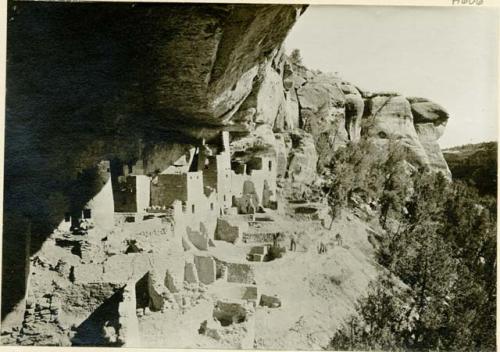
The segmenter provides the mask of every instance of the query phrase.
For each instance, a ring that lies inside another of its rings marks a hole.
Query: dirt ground
[[[373,247],[369,241],[369,224],[346,211],[333,222],[316,220],[292,217],[293,212],[266,214],[267,220],[258,222],[249,232],[248,237],[234,243],[216,240],[205,252],[192,248],[192,254],[215,257],[218,263],[217,280],[209,285],[179,281],[175,307],[138,314],[139,340],[138,347],[199,348],[228,349],[251,348],[281,350],[318,350],[327,346],[330,339],[346,318],[354,312],[356,300],[365,292],[369,282],[376,277],[380,269],[373,259]],[[60,308],[65,314],[61,315],[57,324],[43,321],[21,331],[21,340],[29,344],[53,344],[56,337],[64,340],[61,345],[71,344],[66,332],[74,321],[86,319],[85,315],[103,297],[111,295],[116,285],[92,284],[95,280],[105,282],[121,274],[120,266],[130,268],[132,259],[147,255],[152,264],[162,262],[170,268],[177,264],[184,268],[183,250],[180,241],[174,240],[171,225],[158,218],[139,223],[121,224],[108,233],[93,231],[88,232],[86,248],[82,248],[82,260],[67,249],[48,241],[38,255],[31,276],[32,291],[42,295],[47,292],[60,293],[71,300],[71,306],[64,305]],[[235,302],[249,308],[247,319],[224,326],[214,319],[214,309],[220,301]],[[288,249],[281,258],[263,262],[248,261],[247,255],[257,246],[272,245],[272,234],[279,230],[279,245]],[[245,277],[243,281],[225,280],[218,269],[227,264],[233,266],[233,275]],[[279,308],[259,305],[261,295],[276,297],[280,302]],[[128,239],[135,239],[135,245],[143,254],[122,254],[127,248]],[[67,270],[71,264],[84,269],[74,271],[77,287],[67,279]],[[95,278],[97,273],[108,270],[108,266],[114,270],[112,277]],[[61,240],[70,241],[75,236],[62,233],[55,236],[51,241]],[[14,333],[3,337],[3,342],[7,343],[16,337]],[[296,242],[296,251],[289,250],[292,236]],[[202,324],[207,324],[209,333],[200,333]],[[25,333],[32,331],[39,335],[35,340]],[[61,269],[55,258],[62,259],[65,265]],[[327,248],[323,253],[318,253],[321,243]],[[39,334],[38,330],[48,333]]]
[[[373,259],[372,245],[368,241],[367,224],[351,214],[343,214],[340,218],[333,222],[331,230],[319,230],[304,223],[284,218],[276,220],[285,233],[290,230],[303,234],[297,239],[297,250],[293,252],[287,251],[283,257],[269,262],[248,262],[245,257],[251,245],[243,243],[235,245],[216,240],[215,246],[208,251],[221,259],[232,262],[251,263],[254,267],[256,283],[260,294],[275,295],[281,300],[281,308],[272,308],[257,306],[255,312],[255,327],[254,348],[282,350],[282,349],[317,350],[326,346],[335,331],[350,314],[354,312],[354,303],[366,289],[369,281],[375,278],[379,269]],[[214,348],[238,348],[238,331],[234,331],[234,339],[224,337],[218,340],[199,334],[198,330],[203,320],[211,319],[214,303],[217,298],[223,298],[224,287],[232,284],[225,282],[217,282],[209,286],[206,294],[200,299],[194,299],[190,306],[183,309],[152,313],[139,319],[141,343],[144,347],[160,347],[183,348],[193,347]],[[327,252],[322,254],[317,253],[320,241],[327,245]],[[339,232],[342,237],[342,246],[336,243],[335,236]],[[285,238],[281,243],[289,247],[289,239]]]

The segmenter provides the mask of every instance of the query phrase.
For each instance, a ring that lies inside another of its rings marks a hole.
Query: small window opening
[[[214,204],[212,203],[210,203],[210,208],[212,212],[214,209]]]
[[[192,208],[192,212],[194,215],[195,211],[195,206],[193,203]]]
[[[135,216],[128,216],[125,218],[125,222],[130,223],[136,222],[135,221]]]
[[[90,219],[91,217],[91,210],[89,209],[84,209],[83,212],[83,218],[86,219]]]
[[[272,169],[272,162],[271,159],[268,163],[268,166],[270,172]]]

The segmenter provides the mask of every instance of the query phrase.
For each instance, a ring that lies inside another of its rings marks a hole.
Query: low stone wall
[[[166,288],[161,279],[159,273],[153,272],[148,272],[148,290],[150,301],[149,308],[153,311],[158,311],[162,309],[164,304],[164,299]]]
[[[263,294],[262,293],[260,300],[260,306],[264,306],[270,308],[277,308],[281,307],[281,300],[276,296],[271,296]]]
[[[212,257],[208,256],[194,256],[194,263],[197,271],[197,275],[200,282],[204,284],[210,284],[216,281],[216,265],[215,261]]]
[[[197,270],[195,264],[190,262],[186,262],[185,264],[184,271],[184,281],[190,283],[198,283],[198,277]]]
[[[244,231],[248,230],[248,223],[245,221],[236,221],[235,219],[225,218],[217,218],[217,225],[215,235],[215,240],[223,240],[234,244],[240,240]]]
[[[188,226],[186,229],[187,235],[190,241],[197,249],[202,250],[208,250],[209,242],[209,237],[205,234],[204,234],[199,231],[195,231],[193,230]]]
[[[227,281],[230,282],[253,284],[255,283],[255,274],[253,269],[250,265],[246,264],[232,263],[227,263],[228,276]]]
[[[199,333],[216,340],[231,340],[235,342],[231,347],[235,349],[245,349],[249,350],[254,348],[255,332],[255,309],[253,305],[240,300],[220,300],[215,303],[213,314],[213,319],[206,320],[200,325]]]
[[[224,297],[225,299],[236,300],[241,300],[251,302],[255,307],[260,301],[260,296],[258,288],[256,285],[247,285],[243,284],[239,285],[234,284],[232,285],[225,285],[221,286],[216,289],[210,291],[218,297]]]
[[[255,275],[253,267],[251,265],[242,263],[230,263],[216,259],[216,264],[217,272],[218,276],[222,276],[222,274],[225,270],[227,277],[227,282],[235,283],[250,284],[252,285],[255,284]]]
[[[140,347],[139,329],[136,310],[135,283],[129,283],[124,287],[121,301],[118,307],[119,318],[118,320],[119,324],[118,339],[121,343],[123,347]]]

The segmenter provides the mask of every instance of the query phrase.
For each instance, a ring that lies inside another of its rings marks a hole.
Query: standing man
[[[294,235],[291,236],[290,245],[290,251],[296,251],[296,242],[294,236]]]

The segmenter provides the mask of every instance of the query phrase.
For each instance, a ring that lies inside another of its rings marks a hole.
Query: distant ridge
[[[498,142],[482,142],[484,143],[469,144],[448,148],[443,150],[443,154],[455,180],[461,180],[477,188],[480,194],[484,195],[488,194],[494,196],[497,194],[497,156]]]

